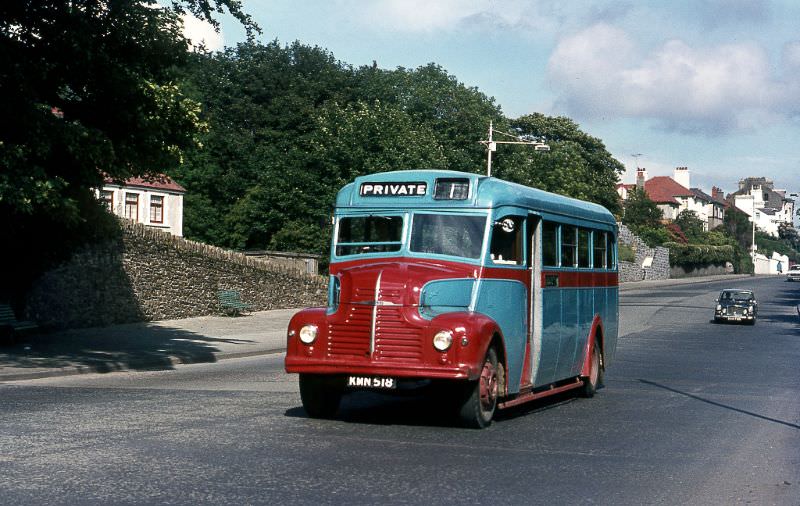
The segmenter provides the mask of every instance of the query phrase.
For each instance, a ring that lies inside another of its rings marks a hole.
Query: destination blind
[[[427,182],[366,182],[361,184],[360,189],[360,196],[379,197],[425,196],[427,192]]]

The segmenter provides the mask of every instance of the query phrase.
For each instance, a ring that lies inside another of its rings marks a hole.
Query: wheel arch
[[[591,366],[591,352],[596,342],[598,344],[600,353],[600,362],[601,370],[605,370],[605,362],[604,333],[602,320],[598,313],[596,314],[592,322],[584,352],[584,357],[582,369],[580,375],[583,377],[589,377]]]

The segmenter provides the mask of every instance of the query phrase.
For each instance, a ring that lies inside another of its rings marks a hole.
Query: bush
[[[632,231],[650,247],[661,246],[671,241],[672,239],[666,228],[662,227],[639,227]]]
[[[635,258],[636,254],[634,249],[631,246],[623,244],[619,244],[618,249],[618,257],[619,261],[635,262]]]
[[[733,246],[727,245],[720,246],[689,244],[685,244],[672,242],[663,244],[670,250],[670,262],[671,266],[693,267],[709,265],[719,265],[728,262],[735,264],[736,257]]]

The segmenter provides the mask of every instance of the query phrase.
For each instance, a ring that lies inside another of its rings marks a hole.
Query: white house
[[[166,176],[162,175],[152,179],[134,178],[121,182],[107,178],[102,189],[96,191],[97,198],[105,204],[109,211],[116,215],[150,227],[162,229],[176,236],[182,236],[183,216],[183,196],[187,190]]]
[[[777,237],[779,226],[783,223],[793,225],[794,211],[794,200],[787,198],[785,190],[775,190],[771,179],[761,178],[746,178],[739,181],[739,190],[731,195],[735,206],[750,216],[755,218],[756,226],[771,235]]]

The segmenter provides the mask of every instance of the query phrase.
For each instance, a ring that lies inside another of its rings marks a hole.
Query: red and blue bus
[[[604,207],[494,178],[464,172],[416,170],[381,173],[359,177],[342,189],[337,196],[331,252],[328,306],[300,311],[289,322],[285,371],[298,374],[302,403],[310,417],[335,417],[343,395],[356,389],[392,391],[429,382],[443,388],[429,389],[444,397],[466,426],[481,428],[490,424],[496,410],[573,389],[588,397],[593,396],[615,354],[618,331],[617,225],[612,214]]]

